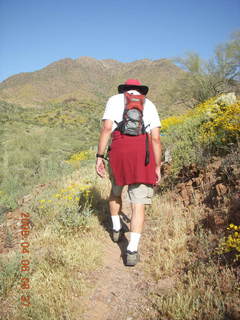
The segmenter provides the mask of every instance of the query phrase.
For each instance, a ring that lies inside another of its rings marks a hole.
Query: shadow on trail
[[[92,207],[96,213],[96,215],[98,218],[100,224],[108,233],[110,238],[112,239],[112,223],[111,216],[109,211],[109,207],[108,200],[103,199],[97,189],[97,188],[93,187],[91,190],[92,194],[93,194]],[[125,233],[130,231],[128,224],[129,224],[131,220],[129,218],[124,212],[120,212],[120,217],[123,230],[122,235],[119,242],[117,243],[116,243],[119,247],[121,253],[121,257],[123,260],[124,265],[125,263],[125,257],[126,249],[128,245],[128,240],[126,237]]]

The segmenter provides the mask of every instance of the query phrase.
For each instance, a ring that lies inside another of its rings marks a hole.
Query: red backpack
[[[122,133],[128,135],[135,136],[146,133],[145,128],[143,120],[143,112],[145,100],[145,96],[143,95],[136,95],[130,94],[127,92],[124,93],[125,103],[125,107],[123,115],[123,119],[121,122],[117,123],[117,127],[116,130],[118,130]]]
[[[148,134],[147,134],[143,119],[143,112],[145,100],[145,95],[136,95],[130,94],[127,92],[124,93],[125,102],[125,106],[123,114],[123,119],[122,121],[118,123],[115,121],[118,127],[114,130],[118,130],[123,134],[124,134],[132,136],[137,136],[142,134],[146,134],[146,150],[145,165],[148,165],[149,161],[149,155]]]

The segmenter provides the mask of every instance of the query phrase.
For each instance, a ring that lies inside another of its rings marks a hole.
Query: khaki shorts
[[[137,183],[139,184],[132,184],[128,185],[127,196],[126,198],[128,202],[137,204],[146,204],[150,205],[152,203],[151,199],[154,193],[153,189],[153,185],[149,184],[141,184]],[[112,186],[111,192],[114,196],[119,197],[121,196],[122,192],[124,186],[120,186],[115,184],[114,178],[111,174],[111,169],[110,171],[110,178]]]

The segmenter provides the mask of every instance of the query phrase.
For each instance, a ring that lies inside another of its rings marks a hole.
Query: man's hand
[[[156,184],[158,184],[161,180],[161,167],[156,167],[155,171],[156,173]]]
[[[105,150],[110,137],[111,136],[113,120],[103,120],[102,128],[101,131],[99,139],[97,154],[104,154],[104,150]],[[96,161],[96,171],[99,176],[103,178],[106,174],[105,165],[103,158],[98,157]]]
[[[155,174],[156,172],[156,184],[160,182],[161,178],[161,146],[160,135],[160,131],[158,127],[151,129],[151,136],[153,149],[154,157],[156,165]]]
[[[105,166],[105,162],[104,162],[103,158],[98,157],[96,161],[96,171],[98,175],[102,178],[104,178],[106,174]]]

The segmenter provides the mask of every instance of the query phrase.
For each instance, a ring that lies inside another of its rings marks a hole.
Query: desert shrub
[[[172,126],[178,125],[179,124],[183,122],[184,120],[184,116],[172,116],[170,117],[169,117],[165,119],[163,119],[161,124],[162,124],[161,130],[164,132],[170,128]]]
[[[37,128],[33,128],[30,133],[24,131],[20,125],[13,130],[5,133],[2,166],[0,174],[1,180],[0,188],[5,194],[3,201],[6,205],[15,207],[17,199],[26,194],[32,189],[32,186],[41,183],[45,183],[58,177],[68,174],[75,169],[69,163],[64,161],[77,151],[79,155],[84,155],[85,161],[91,157],[91,152],[86,150],[79,153],[82,147],[82,141],[79,141],[79,136],[77,130],[66,130],[58,128],[42,128],[41,130]],[[70,158],[71,161],[75,162],[75,159]]]
[[[240,226],[234,225],[235,224],[230,224],[227,229],[228,233],[228,235],[221,240],[220,243],[219,247],[217,251],[221,254],[227,253],[231,253],[232,254],[235,261],[240,260]]]
[[[163,120],[163,143],[166,149],[170,150],[173,163],[173,172],[177,172],[183,165],[188,165],[193,162],[203,163],[208,160],[210,156],[221,154],[227,154],[232,151],[232,146],[236,144],[239,140],[240,134],[240,102],[236,100],[234,93],[213,98],[210,99],[199,105],[193,110],[180,117],[171,117]]]
[[[215,101],[211,102],[208,101],[198,107],[196,111],[199,112],[205,113],[206,118],[203,124],[200,129],[200,138],[204,144],[211,145],[212,149],[216,150],[221,149],[225,146],[230,143],[236,143],[240,135],[240,101],[232,104],[228,105],[224,103],[215,103]]]
[[[31,209],[31,210],[35,212],[33,219],[33,223],[39,228],[41,228],[48,223],[53,224],[55,229],[59,234],[64,233],[64,234],[73,233],[80,231],[84,233],[90,231],[91,219],[94,215],[94,211],[92,203],[93,197],[93,193],[91,184],[75,182],[70,182],[63,185],[64,177],[59,184],[60,188],[55,186],[49,186],[41,196],[40,198],[36,199]]]
[[[91,157],[92,153],[88,150],[94,147],[97,143],[98,136],[96,133],[99,128],[99,107],[95,105],[87,105],[79,102],[73,105],[59,104],[54,104],[40,108],[22,108],[18,106],[0,101],[0,124],[0,190],[4,192],[1,195],[1,203],[7,206],[16,207],[18,199],[31,191],[33,186],[41,183],[45,183],[56,178],[71,173],[76,167],[79,168],[80,163],[76,157],[81,156],[81,165],[85,164]],[[65,160],[70,160],[70,162],[65,162]]]
[[[84,232],[90,229],[91,220],[90,222],[89,218],[93,215],[94,211],[92,208],[92,195],[91,190],[89,186],[82,186],[78,185],[76,189],[76,184],[74,187],[70,186],[71,194],[68,196],[65,195],[62,199],[58,196],[59,201],[62,202],[61,208],[64,208],[60,214],[57,219],[64,228],[65,226],[65,231],[70,232],[77,232],[80,230]]]
[[[200,144],[198,131],[203,119],[200,115],[192,118],[189,117],[185,119],[185,121],[170,125],[166,131],[164,132],[165,136],[163,136],[163,142],[165,149],[170,150],[173,166],[173,172],[178,172],[182,166],[198,161],[202,158],[202,145]]]
[[[86,151],[83,151],[76,153],[72,155],[71,156],[67,162],[71,162],[69,163],[77,161],[88,160],[91,156],[91,154],[89,150],[84,150]]]
[[[174,95],[174,100],[179,103],[183,103],[187,106],[191,108],[195,107],[197,104],[202,103],[208,99],[222,93],[225,93],[231,91],[239,91],[239,80],[240,76],[239,61],[240,37],[239,29],[231,35],[231,40],[216,47],[214,54],[210,59],[206,60],[202,59],[197,53],[191,52],[186,54],[185,57],[175,59],[175,62],[181,65],[186,71],[182,78],[178,80],[176,84],[172,89],[172,95]]]
[[[57,220],[64,229],[60,227],[59,231],[66,233],[79,232],[79,231],[84,232],[88,231],[90,227],[91,221],[90,223],[89,217],[91,217],[93,210],[89,208],[86,208],[82,210],[76,210],[77,208],[72,207],[74,208],[65,208],[64,212],[63,212],[59,215]]]
[[[5,195],[4,199],[4,203],[15,208],[17,199],[30,191],[34,185],[54,179],[56,176],[68,173],[72,170],[67,164],[62,161],[63,156],[61,152],[55,144],[54,137],[51,141],[51,135],[47,132],[43,132],[40,136],[37,132],[30,135],[23,133],[21,137],[16,134],[6,141],[4,152],[3,175],[1,183],[1,190],[3,190]]]

